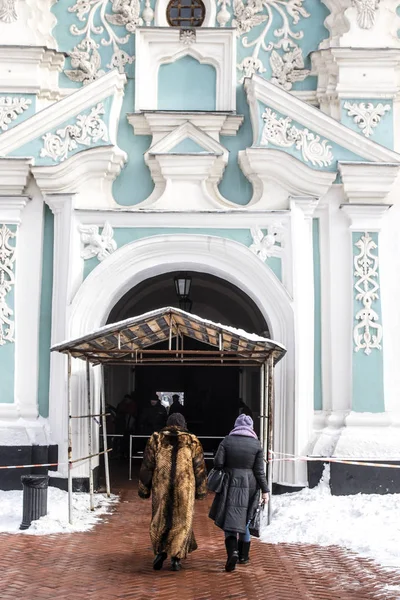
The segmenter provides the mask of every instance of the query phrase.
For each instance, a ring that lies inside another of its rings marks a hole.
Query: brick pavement
[[[138,499],[135,484],[126,482],[121,490],[121,501],[113,513],[90,532],[52,536],[0,535],[0,600],[115,600],[119,599],[152,600],[220,600],[224,599],[279,600],[394,600],[400,598],[400,592],[390,592],[388,586],[400,586],[400,577],[380,569],[370,561],[355,557],[336,547],[324,548],[306,545],[268,545],[255,540],[252,545],[251,562],[248,566],[238,566],[234,573],[224,572],[225,552],[221,533],[208,518],[207,514],[211,499],[196,503],[195,532],[200,548],[185,561],[183,570],[177,573],[171,571],[167,560],[161,572],[152,571],[152,552],[148,532],[150,502]]]

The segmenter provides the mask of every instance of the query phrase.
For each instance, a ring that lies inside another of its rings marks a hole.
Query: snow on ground
[[[261,538],[264,543],[304,543],[322,545],[339,545],[363,556],[374,559],[383,566],[400,569],[400,494],[376,495],[359,494],[350,496],[332,496],[329,487],[329,466],[326,467],[321,481],[315,489],[306,488],[299,492],[272,497],[272,521],[270,526],[266,525],[265,514],[263,524]]]
[[[101,516],[108,512],[111,506],[118,501],[118,497],[113,495],[108,499],[105,494],[95,494],[95,511],[89,511],[89,494],[73,493],[73,525],[68,524],[68,496],[66,492],[53,487],[48,487],[48,514],[37,521],[33,521],[31,527],[24,531],[18,530],[22,520],[22,507],[23,491],[0,491],[0,532],[40,535],[79,532],[86,531],[94,527],[100,520]]]

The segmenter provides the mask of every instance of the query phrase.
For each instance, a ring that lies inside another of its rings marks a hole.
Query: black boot
[[[246,564],[249,562],[249,558],[250,542],[246,542],[242,541],[239,540],[238,545],[239,560],[239,564]]]
[[[228,536],[225,540],[225,544],[227,552],[228,558],[224,569],[228,572],[234,571],[238,560],[238,552],[237,548],[238,548],[237,540],[236,536]]]
[[[181,569],[181,565],[180,558],[176,557],[172,557],[171,560],[171,566],[173,571],[178,571]]]
[[[153,569],[156,570],[161,570],[164,561],[167,557],[167,554],[164,552],[162,552],[157,554],[153,562]]]

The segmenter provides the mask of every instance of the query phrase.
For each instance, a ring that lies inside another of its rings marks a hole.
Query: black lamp
[[[189,297],[191,287],[192,279],[190,275],[182,274],[184,275],[174,277],[175,290],[179,300],[179,308],[187,312],[190,312],[192,307],[192,302]]]

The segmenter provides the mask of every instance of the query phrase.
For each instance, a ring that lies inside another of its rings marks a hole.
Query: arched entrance
[[[104,369],[107,402],[115,408],[126,394],[133,394],[138,412],[136,419],[130,419],[132,433],[145,433],[142,415],[146,414],[146,407],[152,398],[170,395],[174,392],[181,394],[184,405],[182,411],[186,417],[191,431],[198,435],[224,436],[231,428],[240,408],[244,406],[253,416],[257,433],[260,427],[260,369],[255,367],[231,367],[217,368],[213,366],[192,367],[188,366],[134,366],[118,365]],[[112,324],[166,306],[179,307],[173,278],[185,275],[191,282],[190,298],[193,302],[191,312],[205,319],[261,335],[270,337],[268,325],[256,303],[238,288],[225,280],[210,274],[188,271],[167,273],[145,280],[127,292],[111,310],[107,323]],[[184,342],[187,350],[210,350],[209,345],[190,339]]]
[[[284,345],[288,350],[286,357],[278,366],[276,372],[276,393],[275,446],[278,451],[292,453],[296,452],[296,440],[300,426],[308,431],[313,414],[300,416],[300,408],[295,393],[294,317],[292,301],[280,282],[269,268],[242,244],[222,238],[200,235],[177,234],[155,236],[125,245],[96,267],[79,288],[70,307],[68,318],[70,338],[79,337],[104,325],[116,304],[133,287],[153,277],[182,270],[213,275],[235,286],[255,303],[266,322],[272,337]],[[66,404],[66,391],[65,380],[66,366],[64,357],[52,356],[51,383],[52,396]],[[306,481],[305,468],[290,462],[279,462],[275,472],[275,480],[298,485]],[[73,375],[73,390],[80,408],[85,405],[85,367],[75,360]],[[66,448],[60,443],[60,456],[66,455]]]

